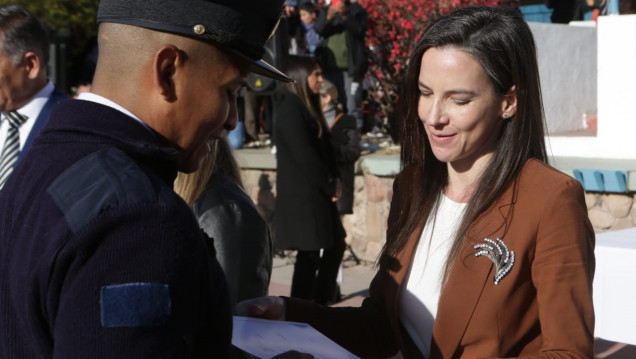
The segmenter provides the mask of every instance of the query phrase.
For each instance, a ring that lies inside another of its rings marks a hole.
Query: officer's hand
[[[252,317],[273,320],[285,320],[285,303],[282,298],[275,296],[270,296],[266,297],[263,297],[242,301],[236,305],[236,314],[240,316]]]
[[[332,20],[336,15],[340,13],[340,9],[339,6],[336,6],[330,5],[327,10],[326,20]]]

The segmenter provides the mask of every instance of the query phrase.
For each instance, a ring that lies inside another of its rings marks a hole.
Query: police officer
[[[250,70],[286,82],[291,79],[261,60],[264,44],[280,19],[283,0],[102,0],[97,13],[99,56],[91,93],[83,93],[78,100],[61,101],[53,110],[49,122],[0,192],[0,358],[225,358],[230,351],[231,315],[226,282],[213,253],[213,245],[200,229],[189,207],[171,189],[177,171],[194,172],[207,149],[207,140],[235,127],[237,120],[236,95]]]

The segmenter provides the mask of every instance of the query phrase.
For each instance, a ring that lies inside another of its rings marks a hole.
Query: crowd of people
[[[364,47],[367,11],[354,1],[304,2],[277,0],[184,0],[185,7],[166,0],[101,0],[96,20],[99,26],[95,72],[85,91],[69,98],[48,79],[49,42],[46,30],[22,5],[0,5],[0,331],[0,358],[236,358],[244,355],[231,347],[232,314],[308,323],[357,356],[368,358],[566,357],[593,358],[593,314],[594,239],[580,183],[547,165],[542,104],[535,43],[529,27],[516,8],[470,6],[443,16],[426,29],[413,49],[405,78],[405,113],[400,173],[395,180],[386,240],[368,296],[360,307],[337,308],[328,306],[338,300],[337,276],[346,246],[342,216],[353,211],[353,167],[360,154],[362,82],[368,66]],[[242,187],[242,179],[226,135],[249,108],[236,105],[250,73],[278,81],[269,97],[277,161],[275,231],[270,229]],[[290,297],[267,297],[274,249],[296,252]],[[279,69],[263,61],[270,38],[278,27],[284,30],[285,57]],[[310,353],[289,351],[276,358],[312,358]]]
[[[591,14],[590,18],[596,20],[599,15],[618,14],[633,14],[636,10],[636,0],[550,0],[546,0],[546,6],[552,10],[551,19],[552,23],[563,23],[567,24],[571,21],[580,21],[585,19],[587,14]],[[614,1],[616,6],[615,10],[610,13],[610,1]]]
[[[313,57],[321,67],[324,78],[332,83],[338,91],[338,98],[333,100],[340,104],[342,111],[355,119],[358,130],[370,129],[374,124],[372,119],[366,120],[363,114],[364,82],[368,67],[368,51],[365,46],[365,40],[368,24],[367,11],[355,1],[347,0],[333,0],[326,4],[322,1],[300,0],[286,0],[282,24],[277,31],[276,38],[277,44],[273,46],[274,61],[285,69],[289,56]],[[258,133],[266,133],[271,135],[274,145],[276,141],[274,132],[276,107],[264,100],[268,105],[264,110],[251,99],[255,94],[246,89],[248,103],[244,107],[248,141],[257,140]],[[256,93],[257,96],[271,97],[273,90],[265,93]]]

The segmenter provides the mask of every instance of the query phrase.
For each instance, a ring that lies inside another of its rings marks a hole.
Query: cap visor
[[[258,60],[256,61],[251,61],[251,68],[250,66],[251,71],[257,74],[272,78],[281,81],[294,84],[295,80],[286,75],[277,69],[266,62],[262,60]]]
[[[289,83],[295,83],[295,80],[286,75],[271,65],[266,62],[262,60],[254,60],[245,55],[238,51],[233,49],[228,49],[233,53],[248,61],[250,66],[250,71],[257,74],[277,80]]]

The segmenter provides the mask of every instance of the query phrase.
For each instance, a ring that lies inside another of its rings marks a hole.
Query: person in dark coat
[[[272,240],[269,229],[249,195],[244,191],[240,170],[233,155],[227,136],[209,141],[210,152],[205,156],[199,169],[195,172],[187,174],[180,172],[177,176],[174,185],[175,190],[192,209],[201,228],[212,240],[216,255],[227,280],[232,306],[241,301],[267,295],[272,269]],[[235,359],[244,358],[254,358],[237,347],[233,347],[231,357]]]
[[[342,183],[342,194],[337,203],[338,211],[341,216],[353,213],[354,189],[354,182],[355,162],[360,156],[360,134],[356,127],[355,118],[345,114],[342,110],[341,105],[337,103],[338,91],[334,84],[326,80],[321,84],[320,91],[321,104],[324,116],[332,135],[332,140],[336,149],[336,156]]]
[[[277,149],[277,191],[275,221],[275,246],[279,249],[298,250],[290,294],[294,297],[309,299],[322,304],[332,302],[336,289],[336,276],[345,249],[344,232],[335,202],[339,198],[341,189],[338,170],[329,131],[322,114],[318,95],[322,76],[320,67],[313,58],[290,56],[288,71],[291,77],[296,80],[296,84],[286,86],[277,96],[274,119]],[[321,248],[325,252],[320,256]]]

